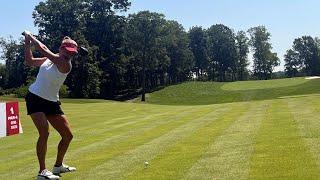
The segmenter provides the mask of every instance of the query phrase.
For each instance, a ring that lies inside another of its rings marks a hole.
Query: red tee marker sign
[[[7,132],[7,136],[18,134],[19,134],[19,111],[18,102],[9,102],[11,103],[6,103],[6,120],[7,128],[6,126]]]
[[[19,116],[19,106],[18,102],[9,102],[5,103],[0,103],[0,137],[9,136],[17,134],[22,133],[22,129]]]

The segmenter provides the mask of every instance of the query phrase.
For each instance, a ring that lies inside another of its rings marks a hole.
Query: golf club
[[[78,48],[78,52],[80,56],[87,56],[89,53],[87,49],[85,47],[81,46],[79,47]]]

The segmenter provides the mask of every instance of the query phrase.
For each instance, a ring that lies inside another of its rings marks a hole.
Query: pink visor
[[[77,45],[72,43],[67,42],[63,42],[65,43],[62,43],[61,48],[63,48],[67,50],[69,52],[74,53],[78,53],[78,52],[77,48],[78,49]]]

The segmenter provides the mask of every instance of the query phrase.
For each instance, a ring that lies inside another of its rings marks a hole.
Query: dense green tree
[[[299,58],[301,62],[301,63],[305,69],[306,74],[309,75],[320,75],[320,63],[319,54],[318,45],[316,40],[310,36],[302,36],[302,37],[295,39],[293,45],[293,50],[298,53]]]
[[[206,33],[204,29],[201,28],[203,27],[199,27],[195,26],[197,27],[192,27],[189,31],[190,46],[191,50],[193,53],[195,61],[195,67],[196,77],[203,80],[204,79],[204,75],[207,71],[207,70],[209,63],[208,53],[207,46],[208,46]]]
[[[120,16],[114,15],[110,15],[101,13],[97,13],[101,16],[93,15],[96,13],[92,12],[92,14],[87,20],[86,36],[88,40],[90,45],[95,47],[95,53],[96,59],[99,63],[99,67],[102,71],[101,82],[101,96],[105,98],[113,98],[119,89],[124,86],[123,81],[124,74],[126,73],[125,69],[126,63],[124,58],[125,56],[124,48],[125,46],[125,33],[126,23],[124,18]],[[96,35],[99,34],[99,36]]]
[[[166,26],[167,37],[166,46],[170,60],[170,65],[168,73],[169,73],[169,78],[171,83],[176,83],[184,81],[188,79],[191,75],[191,73],[194,67],[194,57],[192,52],[189,46],[190,41],[188,35],[185,31],[182,25],[175,21],[167,21],[166,24],[165,28]]]
[[[5,59],[5,73],[3,79],[5,89],[6,88],[14,88],[18,87],[22,85],[26,82],[28,71],[27,67],[25,67],[24,62],[24,47],[22,42],[16,41],[11,38],[6,40],[4,39],[0,39],[0,45],[2,50],[3,50],[1,59]]]
[[[124,51],[125,43],[125,37],[126,19],[122,16],[116,15],[115,11],[126,11],[130,3],[128,0],[107,0],[103,1],[89,0],[90,4],[87,8],[85,18],[86,26],[85,31],[85,35],[90,45],[95,47],[95,59],[99,62],[98,65],[101,72],[101,83],[100,87],[101,91],[101,96],[104,98],[114,98],[116,94],[124,88],[128,88],[125,81],[126,68],[127,64]]]
[[[248,75],[248,71],[247,67],[249,66],[248,56],[249,50],[249,40],[244,31],[239,31],[236,36],[237,57],[237,63],[238,80],[246,80]]]
[[[302,63],[299,57],[299,54],[291,49],[290,50],[289,49],[285,55],[284,62],[285,60],[285,72],[288,77],[293,77],[297,76],[302,67]]]
[[[5,72],[6,66],[5,65],[0,63],[0,90],[4,89],[5,87]]]
[[[320,48],[320,38],[318,37],[316,37],[315,39],[316,45],[317,43],[318,48]]]
[[[271,50],[272,50],[272,46],[270,42],[270,37],[271,35],[264,26],[257,26],[259,27],[250,28],[248,31],[250,35],[251,38],[249,42],[254,52],[253,57],[253,67],[254,75],[258,77],[258,79],[270,79],[272,75],[273,69],[280,64],[280,61],[276,53],[272,53]]]
[[[130,52],[133,57],[131,59],[139,63],[135,65],[142,68],[139,74],[141,78],[142,92],[142,101],[145,101],[145,94],[147,86],[146,87],[147,79],[150,79],[150,76],[158,65],[159,59],[164,59],[158,55],[161,55],[165,56],[167,54],[159,54],[162,48],[161,45],[161,38],[165,21],[164,15],[147,11],[143,11],[136,14],[129,15],[128,20],[127,35],[129,47]]]
[[[231,80],[235,80],[237,55],[236,51],[235,36],[233,32],[230,28],[226,26],[221,24],[217,24],[210,27],[207,32],[209,40],[209,48],[210,66],[210,70],[209,74],[212,75],[208,78],[215,81],[215,74],[217,74],[218,81],[227,81],[227,76],[231,76]]]
[[[315,41],[317,45],[318,50],[318,54],[320,57],[320,38],[316,37],[315,40]]]

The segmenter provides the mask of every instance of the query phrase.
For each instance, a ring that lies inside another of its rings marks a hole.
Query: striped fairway
[[[305,98],[291,99],[289,102],[289,107],[291,108],[291,112],[293,112],[294,120],[298,123],[300,134],[301,132],[302,137],[306,144],[312,156],[316,161],[316,162],[319,168],[320,166],[320,103],[319,99],[311,98],[313,97],[307,97],[309,98]],[[300,102],[302,101],[303,103]]]
[[[316,94],[305,94],[297,95],[301,85],[314,88],[318,85],[300,79],[296,82],[293,78],[288,84],[283,84],[283,80],[273,84],[271,88],[287,88],[290,92],[286,95],[278,97],[278,94],[266,99],[252,98],[258,96],[259,92],[263,91],[264,86],[258,87],[253,81],[247,86],[251,91],[241,95],[242,100],[235,99],[235,102],[227,103],[200,105],[193,104],[165,105],[134,103],[125,103],[97,100],[65,100],[63,107],[71,123],[74,134],[74,138],[66,158],[66,163],[78,167],[78,172],[63,175],[63,179],[77,180],[88,179],[98,180],[121,179],[137,180],[144,179],[185,179],[189,180],[216,179],[320,179],[320,96]],[[36,139],[38,135],[30,118],[25,115],[25,104],[21,102],[21,116],[24,134],[0,139],[0,180],[33,179],[38,171],[35,150]],[[48,144],[47,165],[50,170],[55,160],[57,142],[61,139],[52,128]],[[243,82],[223,87],[229,91],[234,89],[243,91],[244,87]],[[149,166],[145,168],[144,161],[149,161]],[[215,101],[212,96],[210,101]]]
[[[249,177],[250,157],[253,152],[254,138],[255,133],[257,132],[260,126],[261,122],[265,115],[266,109],[268,105],[268,102],[254,104],[256,105],[251,104],[250,108],[241,116],[227,129],[223,133],[220,137],[215,140],[209,148],[195,164],[190,168],[188,172],[184,177],[184,179],[214,179],[212,178],[221,179],[228,179],[232,178],[237,179],[246,179]]]
[[[177,142],[164,152],[151,161],[152,166],[146,171],[143,169],[136,173],[126,178],[127,179],[136,179],[137,177],[143,179],[153,179],[157,178],[164,179],[169,179],[173,176],[177,178],[181,178],[185,173],[205,151],[210,142],[221,134],[223,130],[232,124],[234,120],[238,115],[234,109],[245,109],[247,104],[237,104],[236,106],[232,106],[232,109],[226,114],[220,114],[214,113],[213,116],[207,116],[197,120],[196,124],[199,124],[203,122],[208,122],[205,126],[197,128],[190,133],[183,133],[186,137]],[[168,172],[163,175],[162,171]],[[196,126],[192,126],[189,128],[193,128]]]
[[[266,117],[262,123],[259,131],[256,137],[254,150],[255,152],[251,160],[250,176],[254,178],[264,178],[268,179],[273,178],[283,178],[288,177],[299,179],[308,179],[316,177],[320,175],[320,170],[316,163],[315,159],[311,155],[303,140],[299,131],[297,123],[294,119],[291,112],[288,107],[286,100],[274,100],[271,105],[266,114]]]

